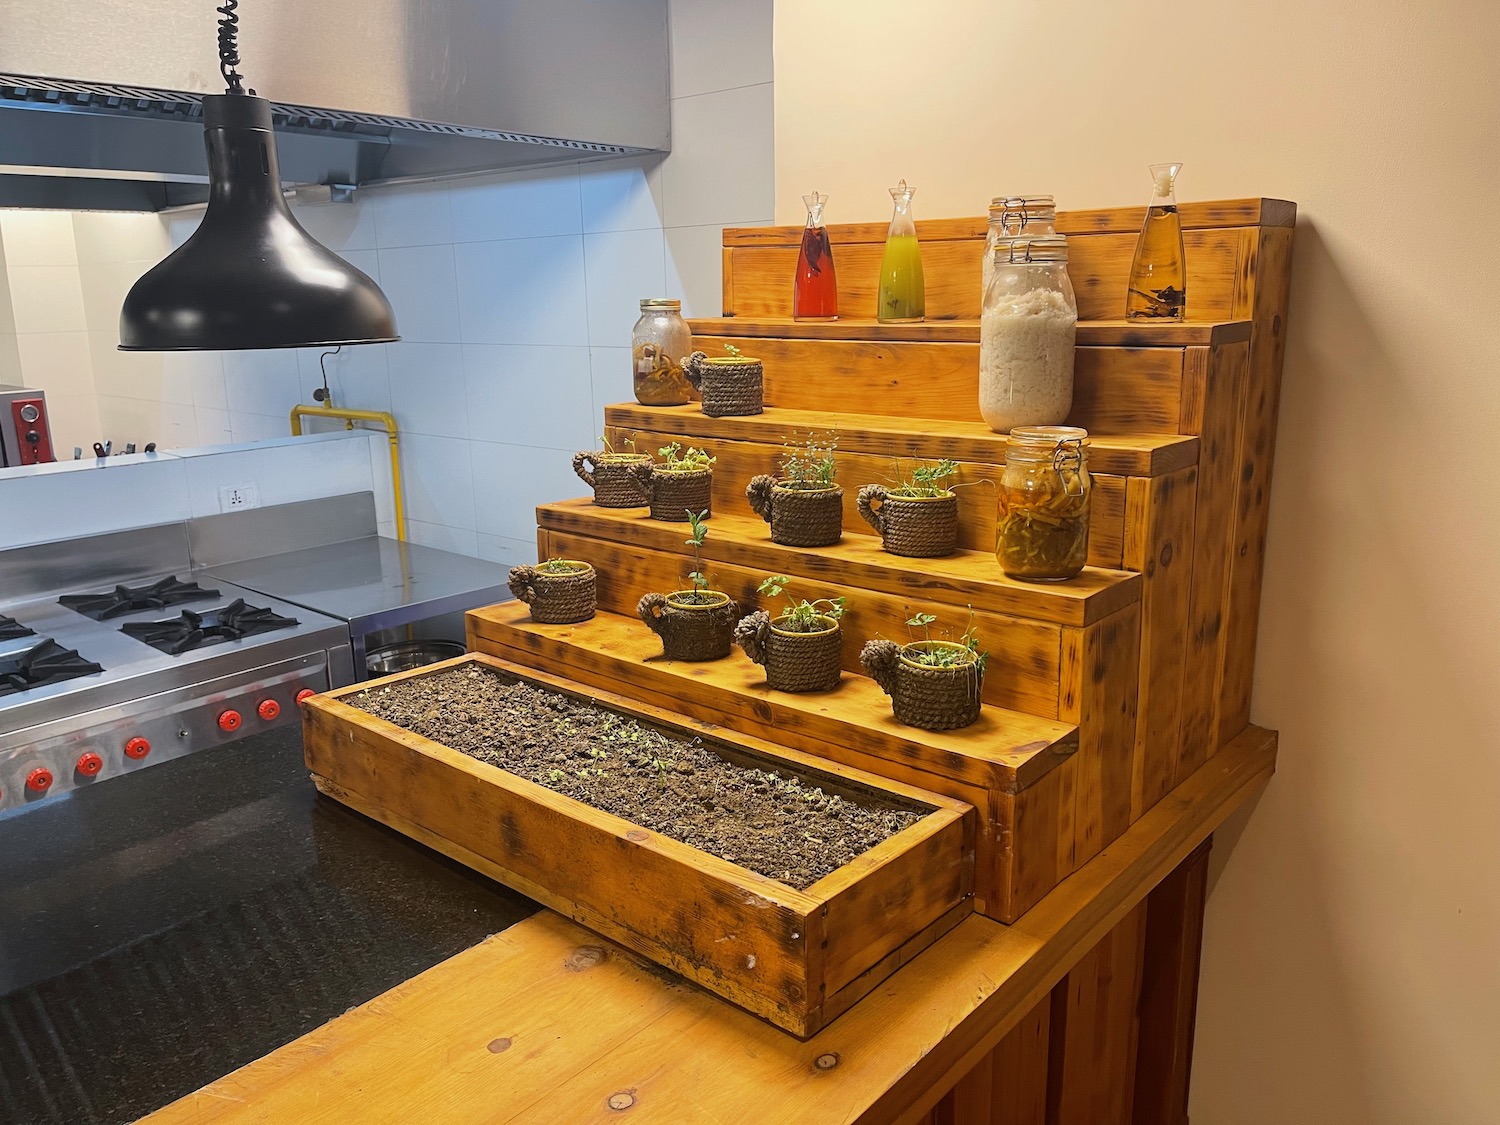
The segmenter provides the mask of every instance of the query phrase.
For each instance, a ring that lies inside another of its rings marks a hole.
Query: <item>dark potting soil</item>
[[[916,823],[923,814],[908,807],[852,800],[776,773],[738,766],[721,758],[696,738],[671,737],[631,718],[560,693],[508,681],[484,669],[470,667],[413,678],[346,697],[345,702],[437,742],[597,808],[802,890],[892,835]]]

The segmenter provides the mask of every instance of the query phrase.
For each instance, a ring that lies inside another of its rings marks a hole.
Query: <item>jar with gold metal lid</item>
[[[1005,464],[998,489],[997,558],[1004,572],[1010,577],[1035,582],[1059,582],[1075,578],[1086,564],[1091,500],[1091,479],[1087,465],[1088,434],[1084,429],[1064,426],[1016,427],[1010,432]]]
[[[638,402],[647,405],[682,405],[697,398],[687,379],[682,364],[692,351],[692,334],[680,313],[681,301],[661,298],[640,301],[640,316],[632,332],[633,388]]]

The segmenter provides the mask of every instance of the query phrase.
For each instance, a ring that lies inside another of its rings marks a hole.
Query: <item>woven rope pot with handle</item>
[[[552,560],[540,566],[519,566],[511,569],[508,578],[509,588],[518,599],[530,606],[532,621],[549,624],[573,624],[594,618],[596,608],[596,572],[590,564],[574,560]]]
[[[880,484],[871,484],[861,488],[857,496],[857,506],[860,516],[881,535],[883,548],[890,553],[907,557],[937,557],[951,554],[958,546],[958,503],[956,494],[950,491],[932,497],[903,495]]]
[[[641,493],[650,506],[650,518],[670,522],[688,522],[688,513],[711,513],[712,501],[712,468],[706,467],[685,471],[668,469],[658,464],[651,464],[640,470],[637,479]]]
[[[742,356],[708,357],[704,352],[694,352],[684,361],[683,370],[690,384],[700,392],[702,413],[712,417],[745,416],[763,413],[763,365],[761,360]]]
[[[838,543],[842,534],[842,487],[835,485],[812,488],[800,488],[785,484],[768,475],[758,475],[747,485],[746,494],[753,511],[769,523],[772,541],[778,544],[799,547],[822,547]]]
[[[645,502],[640,479],[645,467],[652,463],[648,454],[619,453],[598,450],[577,452],[573,458],[573,470],[593,491],[595,505],[611,508],[627,508],[644,506]]]
[[[930,730],[947,730],[965,727],[975,722],[980,715],[983,672],[970,651],[963,645],[946,641],[923,641],[902,645],[886,640],[870,640],[861,649],[860,661],[863,668],[891,698],[894,716],[902,723]],[[939,648],[957,650],[972,658],[961,664],[945,667],[920,664],[910,658],[910,653]]]
[[[785,629],[786,615],[773,619],[764,611],[758,611],[741,619],[734,629],[734,640],[752,661],[764,667],[768,686],[776,690],[799,693],[829,691],[839,686],[841,675],[842,636],[839,622],[832,617],[819,616],[820,629],[811,633]]]
[[[685,661],[708,661],[726,657],[730,651],[734,625],[739,616],[738,607],[728,595],[718,591],[708,591],[701,595],[693,591],[676,591],[668,594],[648,593],[638,603],[638,612],[642,620],[661,637],[665,657]],[[707,602],[693,601],[697,597],[709,598]]]

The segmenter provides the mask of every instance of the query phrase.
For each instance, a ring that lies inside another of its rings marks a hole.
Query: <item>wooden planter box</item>
[[[971,911],[973,898],[975,814],[971,805],[605,693],[581,691],[569,682],[488,656],[473,654],[310,698],[303,707],[306,762],[320,791],[570,917],[799,1037],[815,1033]],[[846,797],[873,796],[930,810],[923,818],[802,892],[483,763],[342,702],[342,698],[376,686],[478,663],[509,677],[599,704],[680,737],[697,737],[727,760],[792,775]]]

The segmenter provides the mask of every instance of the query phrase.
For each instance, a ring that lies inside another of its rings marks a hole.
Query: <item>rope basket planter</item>
[[[688,511],[694,513],[711,512],[712,500],[712,468],[705,468],[688,471],[672,471],[652,463],[639,471],[638,481],[641,493],[650,505],[650,518],[668,522],[688,522]]]
[[[550,572],[534,566],[519,566],[511,569],[508,578],[509,588],[518,599],[530,606],[532,621],[549,624],[573,624],[594,618],[596,608],[596,572],[590,564],[571,560],[563,560],[571,569],[567,572]]]
[[[652,463],[648,454],[624,454],[598,450],[577,452],[573,458],[573,470],[593,491],[595,504],[602,507],[615,508],[641,507],[645,503],[640,478],[645,468]]]
[[[925,558],[951,554],[958,545],[958,502],[956,494],[950,491],[935,497],[902,496],[877,483],[862,487],[857,497],[857,508],[862,518],[881,535],[884,551],[901,556]]]
[[[817,632],[797,632],[778,627],[785,617],[772,618],[764,611],[757,611],[740,620],[734,631],[734,640],[753,662],[765,668],[767,686],[775,690],[799,693],[829,691],[839,686],[841,675],[842,633],[837,619],[822,616],[818,620],[825,626]]]
[[[759,359],[738,356],[709,358],[704,352],[693,352],[684,363],[683,368],[689,383],[700,392],[702,413],[712,417],[760,415],[764,409],[763,364]]]
[[[907,654],[916,651],[946,648],[968,652],[965,646],[945,641],[923,641],[901,646],[887,640],[871,640],[864,645],[860,657],[862,667],[891,698],[894,716],[904,724],[930,730],[947,730],[965,727],[975,722],[980,714],[983,673],[972,660],[965,664],[941,668],[914,663]]]
[[[709,591],[704,596],[714,599],[706,604],[685,600],[696,596],[694,591],[676,591],[669,594],[649,593],[639,601],[638,610],[641,619],[662,638],[664,655],[670,659],[685,661],[706,661],[720,659],[729,655],[734,625],[739,615],[737,604],[723,592]]]
[[[838,543],[842,536],[843,490],[837,485],[808,489],[788,486],[767,475],[753,477],[747,488],[746,495],[753,510],[769,523],[772,541],[778,544],[799,547],[823,547]]]

